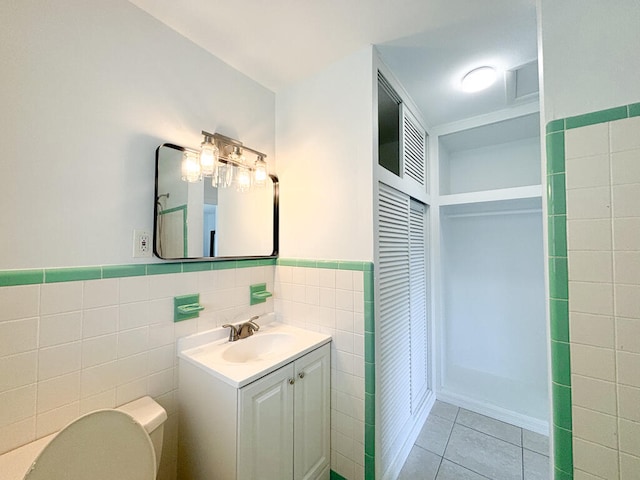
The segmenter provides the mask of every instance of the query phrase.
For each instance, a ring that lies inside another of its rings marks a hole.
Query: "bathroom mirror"
[[[185,152],[196,152],[187,148],[171,144],[162,144],[156,150],[154,225],[153,247],[155,256],[168,260],[195,259],[231,259],[275,257],[278,252],[278,178],[270,174],[264,186],[253,186],[242,193],[232,186],[224,188],[214,188],[208,176],[197,182],[189,182],[181,180],[181,163]]]

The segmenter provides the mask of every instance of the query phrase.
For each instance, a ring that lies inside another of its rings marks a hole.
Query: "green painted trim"
[[[373,455],[369,455],[365,454],[365,480],[375,480],[375,459]]]
[[[373,262],[357,261],[329,260],[288,259],[286,258],[278,258],[275,265],[282,266],[288,266],[306,268],[319,268],[326,269],[347,270],[354,271],[373,272]]]
[[[147,275],[171,274],[172,273],[182,273],[182,263],[158,263],[156,264],[147,264]]]
[[[102,271],[101,267],[73,267],[69,268],[60,268],[44,269],[44,283],[52,283],[76,281],[93,280],[102,278]]]
[[[35,269],[33,270],[18,270],[0,271],[0,287],[26,285],[39,284],[44,283],[44,269]]]
[[[555,425],[566,430],[572,430],[572,417],[571,400],[572,396],[571,387],[554,383],[552,383],[553,413],[553,421]]]
[[[547,174],[565,173],[565,136],[564,131],[560,131],[546,135],[547,167]]]
[[[558,426],[553,426],[554,446],[554,451],[555,471],[559,470],[572,476],[568,478],[572,478],[573,473],[573,455],[572,434],[571,430],[564,429]]]
[[[182,270],[184,273],[193,272],[208,271],[212,270],[212,262],[202,262],[184,263],[182,266]]]
[[[550,319],[551,329],[550,327],[551,340],[562,342],[569,342],[569,313],[568,300],[550,299]]]
[[[549,288],[550,298],[555,299],[568,300],[568,264],[567,257],[549,257]]]
[[[233,269],[237,268],[237,261],[233,260],[228,260],[230,261],[218,262],[213,263],[212,268],[214,270],[224,270]]]
[[[550,215],[548,218],[548,235],[549,257],[567,257],[567,238],[566,215]]]
[[[554,132],[563,131],[565,128],[565,121],[564,119],[560,119],[558,120],[554,120],[548,123],[546,127],[546,134],[552,133]]]
[[[570,387],[571,385],[570,356],[570,347],[569,343],[551,340],[551,359],[552,381],[558,384]]]
[[[333,470],[330,470],[330,480],[349,480],[339,474]]]
[[[102,278],[117,278],[137,276],[146,276],[146,265],[142,264],[133,264],[131,265],[125,265],[103,266],[102,269]]]
[[[554,468],[554,480],[573,480],[573,477],[574,478],[572,473],[568,473],[558,469],[559,468]]]
[[[548,215],[562,215],[566,214],[566,192],[565,173],[558,173],[547,176],[547,188],[548,210]]]
[[[626,105],[620,107],[616,107],[576,116],[565,119],[566,130],[572,129],[621,119],[628,118],[628,109]]]
[[[640,103],[636,103],[634,104],[628,105],[628,109],[629,117],[635,117],[640,116]]]

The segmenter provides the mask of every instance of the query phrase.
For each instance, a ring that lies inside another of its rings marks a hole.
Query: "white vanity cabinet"
[[[185,480],[242,480],[329,479],[330,459],[330,351],[328,343],[244,386],[235,388],[222,380],[211,375],[191,363],[180,360],[180,383],[179,390],[180,412],[178,477]]]

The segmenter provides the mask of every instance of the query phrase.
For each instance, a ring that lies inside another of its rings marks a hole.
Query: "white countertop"
[[[229,329],[219,328],[182,338],[178,342],[178,356],[181,361],[187,362],[209,373],[213,376],[236,388],[240,388],[285,365],[313,350],[331,341],[331,336],[273,321],[274,316],[270,314],[260,318],[256,321],[261,328],[250,337],[232,342],[228,341]],[[266,340],[273,341],[276,346],[275,350],[244,363],[238,363],[227,361],[231,352],[251,352],[252,346]]]

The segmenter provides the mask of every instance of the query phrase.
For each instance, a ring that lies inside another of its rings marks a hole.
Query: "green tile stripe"
[[[279,266],[287,266],[309,268],[317,268],[343,270],[360,271],[366,272],[369,271],[373,271],[373,262],[333,260],[318,260],[278,258],[276,264]]]
[[[336,472],[332,470],[330,470],[330,480],[349,480],[344,477]]]
[[[6,270],[0,271],[0,287],[5,287],[51,283],[121,278],[127,277],[179,273],[187,273],[213,270],[242,268],[266,266],[276,266],[276,257],[260,258],[187,262],[175,262],[144,264],[112,265],[75,267],[16,270]]]
[[[634,103],[562,119],[553,120],[546,125],[545,133],[547,161],[548,260],[549,270],[550,318],[552,391],[554,454],[554,471],[556,480],[573,480],[572,419],[571,408],[570,341],[568,302],[568,273],[565,160],[565,134],[567,130],[628,118],[640,116],[640,103]]]
[[[373,263],[365,263],[371,267],[363,272],[364,296],[364,319],[365,349],[364,353],[365,367],[365,463],[365,480],[375,480],[375,383],[376,379],[375,374],[375,328],[374,305],[375,296]]]

